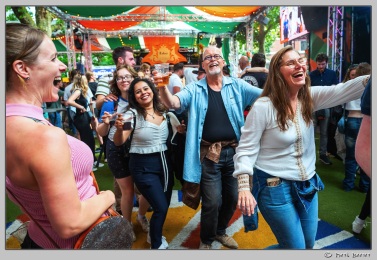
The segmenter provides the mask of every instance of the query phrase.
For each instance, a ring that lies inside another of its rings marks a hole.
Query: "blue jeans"
[[[343,181],[343,188],[347,191],[354,189],[355,185],[356,172],[358,167],[355,157],[355,145],[357,137],[361,124],[362,118],[348,117],[345,123],[345,143],[346,147],[345,168],[345,177]],[[360,167],[360,176],[359,187],[361,191],[366,192],[368,191],[370,183],[370,179]]]
[[[68,119],[69,127],[73,135],[76,135],[77,131],[76,132],[76,127],[74,125],[73,120],[73,116],[74,112],[70,109],[70,107],[65,108],[67,109],[67,113]]]
[[[150,228],[151,248],[155,249],[159,248],[162,242],[162,231],[169,207],[172,194],[172,190],[174,183],[174,178],[173,173],[171,170],[171,164],[168,158],[165,158],[169,167],[167,185],[167,189],[165,193],[164,190],[165,180],[161,153],[145,154],[139,154],[131,153],[130,155],[129,168],[135,184],[141,194],[145,197],[152,207],[153,211],[150,221]]]
[[[256,171],[253,176],[253,186],[261,187],[257,200],[258,206],[264,218],[270,227],[278,242],[278,245],[274,245],[268,248],[289,249],[312,249],[314,246],[318,223],[318,193],[316,192],[311,201],[309,206],[302,203],[294,186],[295,182],[283,179],[281,183],[277,186],[271,187],[259,182],[266,182],[265,173],[261,171]]]
[[[315,115],[313,115],[314,134],[316,133],[317,126],[318,128],[319,127],[320,136],[319,147],[319,155],[326,155],[327,151],[328,135],[328,130],[330,113],[330,109],[324,109],[325,111],[325,115],[324,119],[320,120],[319,121],[319,125],[318,127],[317,125],[317,119]]]
[[[235,211],[238,199],[238,188],[237,179],[233,177],[234,167],[233,157],[235,153],[235,148],[228,146],[222,148],[218,164],[206,158],[202,161],[201,189],[202,203],[200,229],[200,237],[202,242],[210,245],[215,239],[215,235],[224,235],[229,222],[231,219]]]
[[[57,127],[62,128],[62,119],[60,113],[61,112],[50,112],[48,113],[49,119],[51,123],[52,124]]]

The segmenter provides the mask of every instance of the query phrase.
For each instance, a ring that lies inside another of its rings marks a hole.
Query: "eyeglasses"
[[[209,55],[204,57],[203,60],[210,61],[212,60],[213,57],[215,60],[223,59],[221,58],[223,57],[217,54],[213,55]]]
[[[119,82],[125,80],[130,80],[134,77],[131,75],[127,75],[123,76],[119,76],[115,79]]]
[[[306,66],[307,64],[307,58],[301,58],[297,59],[289,60],[282,65],[283,66],[288,66],[290,68],[295,68],[297,64],[298,64],[302,66]]]

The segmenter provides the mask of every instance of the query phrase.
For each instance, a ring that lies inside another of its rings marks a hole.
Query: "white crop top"
[[[164,121],[159,125],[149,122],[144,119],[143,115],[138,114],[136,110],[132,109],[136,115],[136,129],[132,122],[134,130],[133,136],[131,144],[130,153],[146,154],[159,152],[167,150],[166,140],[167,140],[169,132],[168,131],[168,126],[166,118],[166,114],[164,114]],[[127,118],[133,115],[131,111],[127,111],[124,116]]]

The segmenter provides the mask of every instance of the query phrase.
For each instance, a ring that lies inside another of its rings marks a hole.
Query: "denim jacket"
[[[180,100],[181,108],[176,111],[178,114],[188,109],[188,127],[186,137],[183,180],[195,183],[200,183],[201,175],[200,150],[200,144],[202,137],[203,126],[208,106],[208,87],[206,78],[196,82],[190,83],[179,92],[175,94]],[[244,117],[243,112],[247,105],[252,105],[260,95],[262,90],[249,84],[241,79],[237,78],[223,76],[221,94],[228,117],[237,137],[238,142],[241,134],[240,128],[244,125]]]

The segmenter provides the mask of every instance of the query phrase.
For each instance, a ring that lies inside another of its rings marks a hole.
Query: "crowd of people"
[[[318,225],[318,193],[325,187],[315,168],[317,155],[315,143],[316,127],[320,127],[319,158],[326,166],[331,164],[327,154],[337,155],[337,151],[328,147],[328,127],[333,108],[344,105],[347,116],[346,131],[344,140],[346,148],[344,190],[354,189],[355,173],[360,169],[360,189],[367,194],[362,209],[352,225],[354,233],[360,233],[370,212],[370,145],[368,129],[370,125],[370,68],[363,63],[356,66],[356,74],[340,83],[334,71],[327,69],[327,56],[319,53],[316,58],[317,68],[309,73],[307,59],[289,45],[282,48],[273,56],[267,70],[265,54],[255,53],[250,61],[246,55],[239,59],[240,72],[237,77],[232,75],[220,49],[213,45],[206,47],[201,54],[198,68],[191,69],[180,63],[174,64],[168,84],[157,86],[162,80],[149,64],[143,64],[137,72],[132,48],[124,46],[114,49],[112,55],[116,68],[110,77],[102,77],[98,82],[90,71],[84,75],[78,70],[69,71],[70,84],[59,90],[62,73],[68,69],[57,57],[57,52],[50,38],[40,30],[21,24],[8,23],[6,27],[6,165],[6,186],[9,198],[30,215],[31,219],[22,248],[61,248],[72,249],[80,234],[113,207],[131,223],[135,196],[138,204],[137,221],[145,232],[151,249],[169,249],[169,244],[162,232],[168,212],[175,178],[182,182],[199,184],[201,201],[199,249],[211,249],[214,240],[231,249],[238,249],[238,242],[227,234],[227,228],[238,206],[246,220],[259,210],[277,239],[277,244],[268,248],[291,249],[313,249]],[[91,173],[98,165],[95,146],[95,135],[103,149],[108,167],[114,178],[114,188],[97,194]],[[61,100],[66,108],[65,112],[70,130],[69,135],[61,128],[62,120],[54,113],[46,120],[42,107]],[[171,145],[173,136],[178,137],[180,153],[175,150],[173,158]],[[33,147],[42,147],[37,154],[32,152]],[[153,211],[149,220],[146,216],[146,211]],[[21,44],[19,40],[23,35],[26,42]],[[30,138],[19,139],[20,134]],[[137,239],[133,231],[133,241]]]

